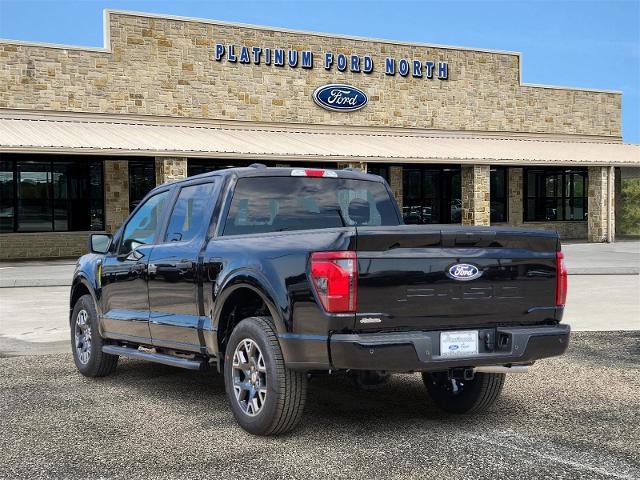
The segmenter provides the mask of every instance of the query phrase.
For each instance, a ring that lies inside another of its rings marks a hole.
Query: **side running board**
[[[201,370],[207,368],[207,363],[200,360],[192,360],[159,353],[141,351],[137,349],[112,345],[106,345],[101,348],[104,353],[122,356],[149,361],[166,365],[193,370]]]

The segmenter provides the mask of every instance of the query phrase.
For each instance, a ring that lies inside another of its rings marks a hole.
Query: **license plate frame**
[[[474,356],[478,354],[479,338],[479,330],[462,330],[460,331],[448,331],[440,333],[440,357],[454,358]]]

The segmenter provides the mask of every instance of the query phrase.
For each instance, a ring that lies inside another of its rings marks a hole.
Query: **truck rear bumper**
[[[570,329],[568,325],[560,324],[552,326],[514,327],[498,327],[494,329],[480,329],[479,335],[483,340],[487,333],[494,332],[493,342],[479,341],[479,353],[466,357],[444,357],[440,355],[440,331],[425,331],[355,334],[335,334],[330,337],[329,343],[332,369],[380,370],[400,372],[441,370],[457,367],[471,367],[491,365],[526,364],[539,359],[561,355],[568,347]]]

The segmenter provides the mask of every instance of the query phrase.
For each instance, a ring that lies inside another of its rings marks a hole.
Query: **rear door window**
[[[309,177],[255,177],[238,179],[225,225],[224,236],[258,233],[330,228],[346,226],[365,226],[398,225],[398,219],[395,208],[388,192],[382,183],[363,180]]]

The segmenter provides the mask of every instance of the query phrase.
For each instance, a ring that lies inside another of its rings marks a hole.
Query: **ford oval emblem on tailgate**
[[[365,106],[368,101],[367,95],[361,90],[353,86],[342,84],[329,84],[317,88],[313,93],[313,99],[318,105],[328,110],[337,111],[355,111]]]
[[[463,281],[467,281],[475,279],[481,276],[483,272],[481,271],[475,265],[461,263],[450,266],[447,273],[449,277],[455,280]]]

